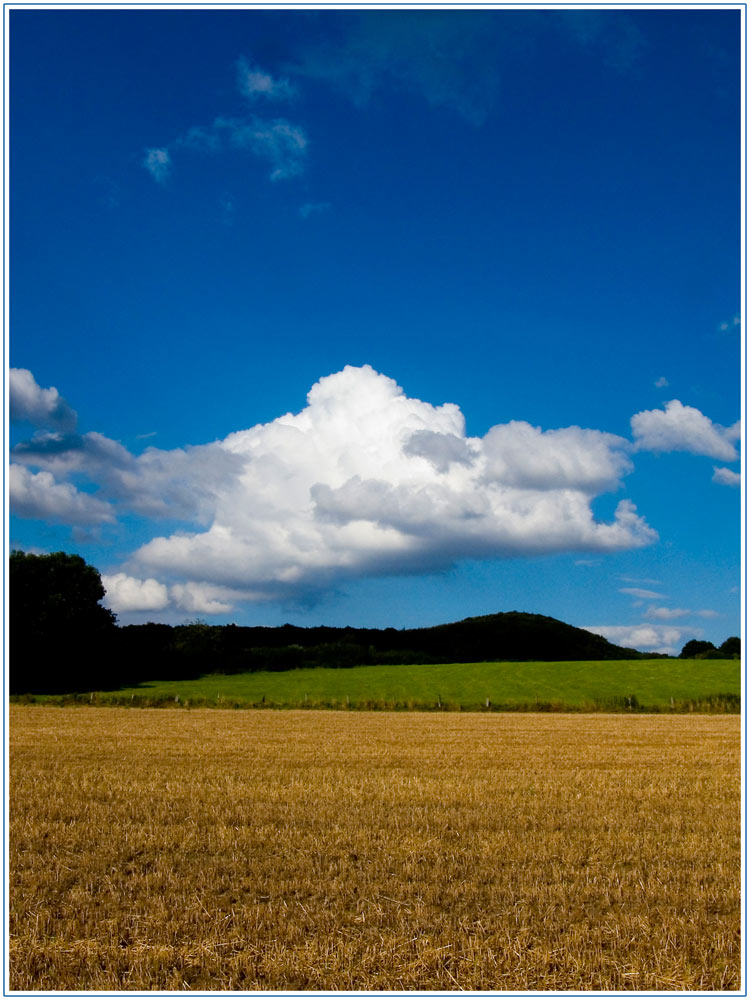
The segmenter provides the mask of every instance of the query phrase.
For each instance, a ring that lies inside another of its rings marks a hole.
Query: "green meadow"
[[[419,665],[365,666],[348,669],[319,668],[278,672],[259,672],[231,675],[207,674],[195,680],[154,681],[112,692],[95,692],[82,697],[90,701],[152,705],[165,704],[235,706],[387,708],[424,709],[548,709],[579,711],[595,709],[671,711],[702,710],[739,711],[740,660],[701,660],[657,659],[626,661],[514,662]]]

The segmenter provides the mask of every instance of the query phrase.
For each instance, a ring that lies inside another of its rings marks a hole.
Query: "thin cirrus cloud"
[[[108,574],[115,581],[113,601],[131,609],[151,595],[160,608],[165,592],[125,581],[118,572],[135,581],[153,580],[166,587],[171,604],[220,614],[239,601],[261,601],[314,596],[349,579],[393,573],[421,573],[445,569],[460,560],[564,552],[610,552],[648,545],[658,538],[628,499],[619,500],[612,521],[596,520],[590,504],[597,493],[617,489],[631,467],[627,441],[607,433],[575,427],[546,431],[519,421],[493,428],[482,438],[466,437],[463,413],[453,404],[438,406],[408,397],[395,381],[367,366],[347,368],[319,380],[310,390],[306,407],[210,444],[167,451],[149,447],[138,457],[101,434],[40,434],[12,450],[15,465],[95,487],[98,499],[122,513],[185,520],[187,529],[154,537]]]
[[[714,423],[697,408],[684,405],[676,399],[667,403],[663,410],[640,411],[630,419],[636,449],[657,452],[685,451],[725,461],[734,461],[738,457],[734,443],[740,436],[740,421],[728,428]]]

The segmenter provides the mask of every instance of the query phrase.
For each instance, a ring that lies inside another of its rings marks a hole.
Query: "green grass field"
[[[675,660],[659,659],[628,661],[595,661],[366,666],[349,669],[316,669],[224,675],[205,675],[197,680],[155,681],[115,692],[97,693],[92,701],[141,704],[178,703],[191,705],[309,707],[393,708],[431,709],[435,707],[473,709],[490,707],[495,709],[550,708],[561,710],[624,709],[639,707],[658,711],[707,709],[739,711],[740,660]]]

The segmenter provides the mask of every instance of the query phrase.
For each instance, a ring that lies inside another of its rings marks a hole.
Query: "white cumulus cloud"
[[[233,434],[215,446],[240,459],[239,467],[216,500],[214,518],[208,530],[155,538],[135,552],[132,564],[157,575],[194,580],[199,567],[200,581],[242,592],[249,601],[324,588],[341,579],[379,573],[420,572],[447,567],[459,559],[566,551],[613,551],[649,544],[657,537],[626,499],[619,502],[612,522],[596,521],[589,505],[594,490],[617,486],[617,475],[630,469],[622,438],[577,428],[548,433],[519,422],[491,430],[485,438],[466,438],[463,415],[455,404],[434,405],[408,397],[394,381],[368,367],[349,368],[320,380],[310,391],[305,409]]]
[[[635,625],[617,625],[583,626],[586,630],[601,636],[618,645],[643,651],[671,654],[677,652],[686,638],[702,634],[700,630],[680,626],[643,623]]]
[[[28,421],[38,427],[50,427],[64,432],[74,430],[78,417],[75,412],[66,402],[55,387],[43,388],[38,385],[31,371],[19,368],[9,368],[9,411],[11,421]]]
[[[11,453],[15,462],[47,471],[59,477],[76,476],[96,484],[107,498],[140,515],[155,518],[166,517],[199,522],[210,521],[214,513],[217,499],[240,468],[243,460],[217,444],[213,444],[166,450],[150,447],[137,457],[119,443],[96,432],[89,432],[83,435],[44,433],[16,446]]]
[[[663,410],[640,411],[630,419],[636,449],[658,452],[685,451],[725,461],[733,461],[738,457],[733,442],[741,435],[739,422],[728,428],[714,423],[697,408],[684,405],[676,399],[667,403]]]
[[[182,610],[194,613],[209,614],[229,613],[234,607],[233,601],[238,595],[230,589],[189,581],[187,583],[171,585],[169,593],[173,603]]]
[[[115,612],[161,610],[168,606],[169,602],[168,588],[153,578],[138,579],[121,572],[110,575],[102,574],[102,581],[106,594],[103,603]]]
[[[93,525],[113,522],[115,518],[113,509],[108,503],[79,490],[72,484],[56,482],[51,473],[46,471],[35,473],[17,463],[9,466],[9,490],[12,513],[23,518],[40,519],[73,525]]]
[[[166,450],[148,447],[139,456],[102,434],[43,431],[12,449],[16,501],[23,516],[48,517],[73,524],[113,521],[114,512],[184,521],[183,530],[153,538],[109,574],[121,608],[143,601],[199,613],[225,613],[238,602],[308,597],[349,579],[375,575],[439,571],[465,559],[568,552],[584,554],[618,551],[651,544],[658,537],[627,499],[619,500],[610,519],[595,518],[590,504],[599,493],[621,489],[621,478],[631,470],[630,443],[615,435],[578,427],[544,430],[519,420],[491,428],[484,437],[467,437],[463,415],[456,404],[436,405],[408,397],[395,381],[367,366],[349,367],[319,380],[309,392],[306,407],[209,444]],[[656,592],[624,589],[639,597],[658,598]],[[78,489],[76,483],[97,491],[95,496]]]
[[[486,475],[489,481],[497,480],[521,488],[541,489],[570,488],[592,495],[615,488],[624,474],[632,470],[632,464],[625,453],[628,443],[622,438],[595,430],[583,429],[577,426],[542,432],[540,428],[518,421],[493,427],[484,438],[484,451],[487,457]]]
[[[712,481],[721,485],[734,486],[740,486],[741,482],[741,475],[737,472],[725,467],[718,467],[714,466]]]

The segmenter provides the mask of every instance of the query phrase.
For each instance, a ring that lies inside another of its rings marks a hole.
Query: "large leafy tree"
[[[75,690],[89,687],[95,678],[99,688],[106,682],[107,663],[115,628],[115,615],[99,603],[105,595],[99,572],[79,556],[58,552],[46,556],[14,551],[9,560],[9,583],[11,670],[11,690],[15,692]]]

